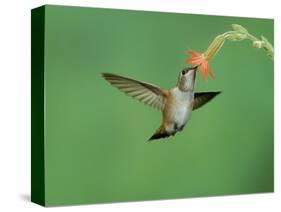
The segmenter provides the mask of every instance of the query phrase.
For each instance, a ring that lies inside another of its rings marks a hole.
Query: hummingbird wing
[[[103,73],[102,75],[104,79],[108,81],[109,83],[123,92],[128,95],[147,105],[151,106],[160,110],[164,109],[165,100],[168,92],[162,89],[157,86],[144,82],[135,80],[130,78],[117,75],[109,73]]]
[[[194,95],[193,110],[195,110],[201,107],[211,100],[216,96],[222,92],[197,92],[199,93],[195,93]]]

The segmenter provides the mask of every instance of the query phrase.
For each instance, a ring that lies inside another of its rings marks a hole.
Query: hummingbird
[[[221,93],[220,91],[212,92],[194,92],[196,73],[198,66],[193,67],[188,67],[183,69],[179,74],[176,86],[170,89],[164,89],[149,83],[110,73],[102,73],[102,77],[112,85],[124,93],[149,106],[156,108],[162,112],[162,122],[160,126],[156,131],[149,139],[148,141],[174,136],[177,132],[182,131],[191,117],[192,111],[193,111],[201,107],[211,100],[216,96]]]

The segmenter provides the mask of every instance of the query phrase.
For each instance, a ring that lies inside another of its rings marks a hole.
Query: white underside
[[[194,96],[194,92],[193,91],[183,92],[181,91],[177,88],[176,88],[172,90],[172,95],[174,96],[175,102],[170,114],[169,123],[169,124],[166,130],[170,133],[174,132],[175,130],[174,128],[175,124],[179,127],[181,127],[185,125],[187,123],[191,116],[192,110],[192,104]]]

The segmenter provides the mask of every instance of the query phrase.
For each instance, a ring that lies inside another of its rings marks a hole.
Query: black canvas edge
[[[45,157],[44,150],[44,70],[44,62],[45,38],[45,6],[42,6],[31,10],[31,201],[40,205],[45,206],[45,167],[44,162]]]

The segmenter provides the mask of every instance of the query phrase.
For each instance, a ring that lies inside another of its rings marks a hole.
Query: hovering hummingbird
[[[149,106],[151,106],[162,111],[162,123],[158,130],[150,137],[149,141],[151,140],[158,139],[175,135],[178,131],[182,131],[191,116],[192,111],[198,109],[219,94],[221,92],[203,92],[195,93],[194,89],[196,73],[198,66],[194,67],[184,68],[179,74],[177,85],[170,89],[166,90],[152,84],[122,76],[117,75],[110,73],[102,73],[103,78],[109,82],[112,85],[128,95]]]

